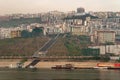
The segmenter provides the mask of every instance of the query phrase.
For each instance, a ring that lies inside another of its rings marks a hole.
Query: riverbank
[[[19,59],[0,59],[0,68],[10,67],[12,65],[17,66],[15,65],[22,60]]]
[[[42,61],[40,62],[36,65],[34,66],[37,68],[48,68],[48,69],[57,65],[60,65],[71,64],[75,67],[84,67],[82,68],[87,67],[85,68],[89,67],[87,68],[92,67],[96,67],[98,63],[101,63],[110,64],[114,62],[106,62],[92,61],[79,62],[71,61],[73,62],[69,61]],[[1,68],[8,67],[15,67],[17,63],[18,63],[22,60],[18,59],[4,59],[0,60],[0,66]],[[32,60],[29,60],[25,62],[23,67],[24,67],[30,63],[31,63]]]

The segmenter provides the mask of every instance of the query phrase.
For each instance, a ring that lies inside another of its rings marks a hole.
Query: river
[[[55,70],[45,69],[41,69],[39,70],[35,70],[37,71],[31,70],[0,70],[0,80],[120,80],[120,70]]]

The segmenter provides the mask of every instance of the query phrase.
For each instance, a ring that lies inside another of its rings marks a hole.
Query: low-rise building
[[[0,39],[11,38],[10,31],[11,33],[11,29],[9,28],[0,28]]]
[[[71,30],[72,35],[87,35],[87,30],[86,32],[87,28],[86,26],[73,26],[72,25]]]
[[[119,60],[120,58],[119,56],[112,56],[111,55],[110,60]]]
[[[21,37],[21,29],[18,27],[14,28],[0,28],[0,39],[10,38]]]
[[[19,30],[12,30],[11,33],[11,38],[20,37],[21,37],[21,31]]]
[[[99,46],[89,46],[89,48],[96,49],[100,49],[100,53],[101,55],[105,55],[107,53],[111,53],[115,55],[120,55],[120,45],[101,45]]]

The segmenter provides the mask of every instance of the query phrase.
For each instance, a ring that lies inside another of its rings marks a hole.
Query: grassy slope
[[[48,51],[47,55],[61,56],[65,56],[66,55],[69,53],[67,49],[64,44],[65,39],[61,38],[59,38],[56,42]]]
[[[42,44],[43,46],[46,41],[47,43],[48,38],[44,37],[42,38],[20,38],[10,39],[0,40],[0,56],[32,56],[30,55],[34,54],[35,51],[41,47],[42,47]]]
[[[82,54],[81,50],[82,48],[86,48],[90,43],[90,41],[88,37],[86,36],[75,36],[69,35],[64,38],[62,38],[62,37],[58,39],[56,43],[48,50],[48,55],[64,56],[66,55],[71,56],[81,56]]]
[[[67,49],[69,53],[68,55],[71,56],[81,56],[82,54],[81,49],[83,48],[87,48],[87,47],[90,43],[90,41],[88,37],[86,36],[76,36],[68,35],[65,40],[65,43],[64,43],[67,48]]]
[[[48,41],[48,38],[46,37],[39,38],[41,37],[37,38],[20,38],[10,39],[0,40],[0,56],[30,56],[39,48],[43,46],[41,45],[45,45],[43,44]],[[57,41],[52,47],[48,49],[48,51],[47,55],[56,56],[65,56],[67,55],[72,56],[76,55],[77,56],[82,55],[81,50],[83,48],[87,47],[89,43],[88,39],[87,39],[82,36],[83,37],[77,36],[68,36],[70,37],[66,37],[64,38],[60,37]]]

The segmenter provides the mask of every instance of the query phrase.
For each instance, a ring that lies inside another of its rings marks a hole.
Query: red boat
[[[117,69],[120,69],[120,63],[99,63],[98,62],[97,67],[107,67],[107,69],[115,69],[113,70]]]

